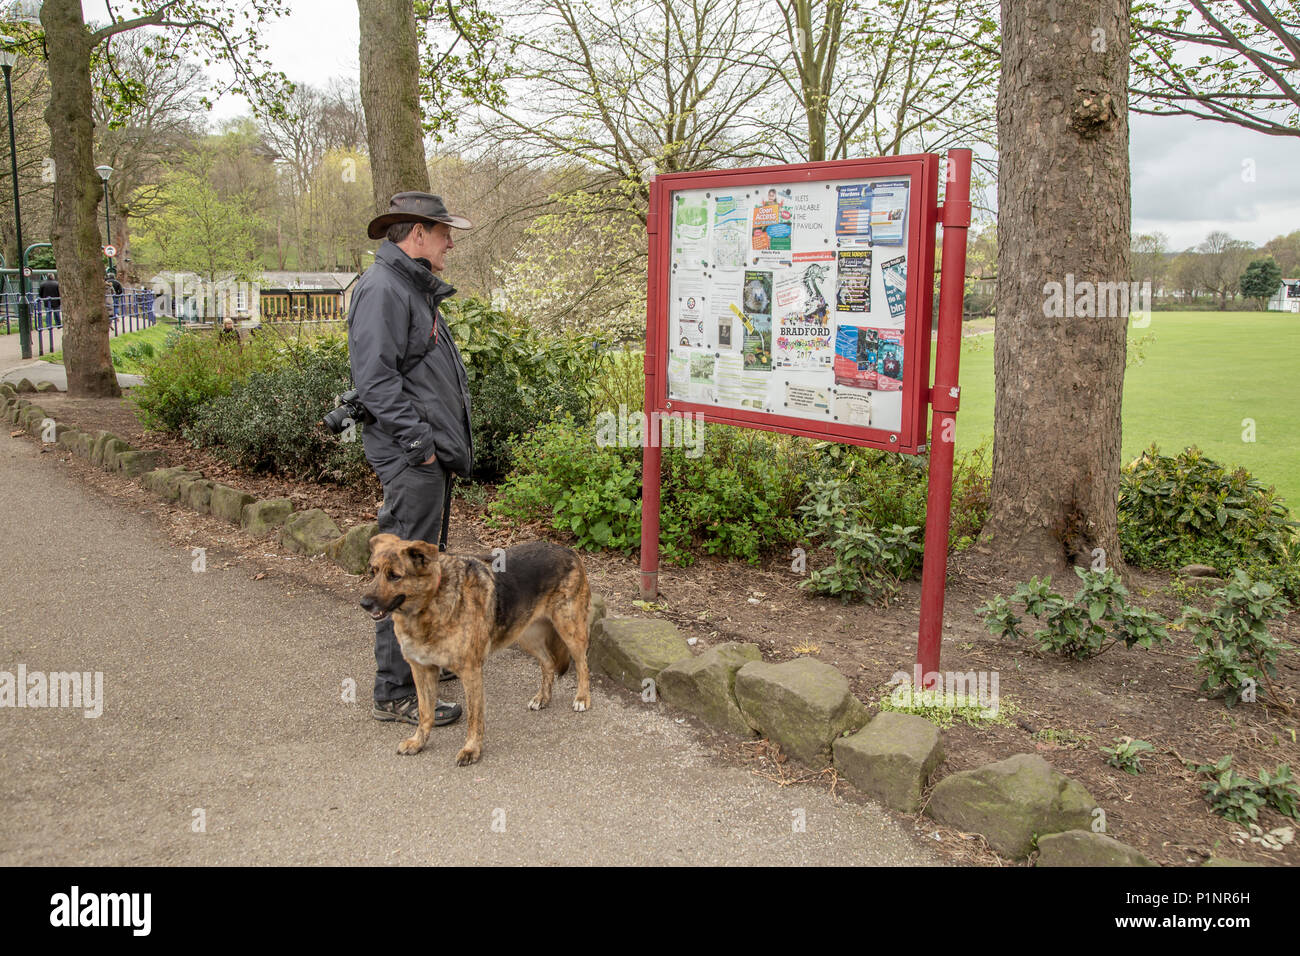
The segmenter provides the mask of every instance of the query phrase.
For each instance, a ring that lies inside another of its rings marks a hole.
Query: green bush
[[[1161,456],[1154,445],[1123,470],[1118,510],[1120,543],[1126,560],[1139,567],[1175,570],[1191,562],[1212,566],[1225,577],[1240,568],[1253,578],[1270,581],[1291,596],[1300,596],[1300,549],[1288,511],[1272,489],[1261,485],[1243,467],[1232,470],[1204,456],[1197,448],[1189,448],[1176,457]]]
[[[1207,800],[1215,812],[1234,822],[1244,825],[1257,821],[1259,809],[1267,806],[1292,819],[1300,819],[1300,788],[1296,785],[1288,764],[1281,764],[1271,774],[1266,770],[1261,770],[1256,781],[1239,774],[1231,768],[1232,755],[1225,755],[1214,765],[1203,765],[1196,768],[1198,773],[1210,779],[1201,785]]]
[[[534,431],[539,425],[570,415],[579,425],[589,421],[595,382],[603,361],[599,341],[592,336],[544,334],[516,317],[494,310],[476,299],[444,301],[441,309],[466,364],[471,398],[471,424],[475,445],[475,478],[495,481],[508,471],[511,439]]]
[[[143,384],[132,390],[132,399],[138,407],[142,423],[151,430],[178,431],[194,423],[203,405],[225,394],[255,370],[272,367],[280,356],[266,343],[255,339],[241,345],[213,336],[172,331],[168,335],[161,350],[151,360],[146,358],[142,366]]]
[[[1252,581],[1244,571],[1237,570],[1225,587],[1211,593],[1216,600],[1211,611],[1206,612],[1190,607],[1184,608],[1183,624],[1187,626],[1200,653],[1194,661],[1207,675],[1200,689],[1212,696],[1223,696],[1229,708],[1241,700],[1253,698],[1255,689],[1262,683],[1270,688],[1270,695],[1280,704],[1272,690],[1271,679],[1276,676],[1276,661],[1278,652],[1291,646],[1272,637],[1266,622],[1284,616],[1291,608],[1269,583]]]
[[[360,428],[345,442],[325,430],[318,422],[334,405],[336,396],[352,387],[346,342],[340,338],[324,338],[307,345],[289,348],[278,367],[252,372],[247,379],[234,383],[228,393],[212,399],[196,411],[193,422],[183,429],[184,436],[196,445],[206,447],[231,464],[256,472],[270,472],[304,480],[334,482],[364,481],[373,476],[360,441]]]

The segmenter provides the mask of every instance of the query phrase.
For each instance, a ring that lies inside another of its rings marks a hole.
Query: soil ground
[[[1300,839],[1278,852],[1237,836],[1243,828],[1214,815],[1201,794],[1202,779],[1183,763],[1210,764],[1231,753],[1235,769],[1251,777],[1284,763],[1300,770],[1300,659],[1294,649],[1281,654],[1276,684],[1292,712],[1255,703],[1230,708],[1197,692],[1200,678],[1189,660],[1194,651],[1189,634],[1172,631],[1170,643],[1157,650],[1114,648],[1087,662],[1040,655],[1031,642],[1009,642],[988,634],[974,609],[994,594],[1009,594],[1017,582],[1002,579],[970,551],[950,558],[942,655],[942,671],[998,673],[1002,723],[963,724],[960,720],[943,732],[946,757],[935,778],[1024,752],[1035,752],[1086,787],[1105,812],[1107,832],[1161,865],[1198,865],[1212,855],[1271,865],[1300,865]],[[726,641],[755,641],[769,661],[808,655],[841,669],[855,694],[875,712],[896,671],[911,672],[915,652],[920,582],[908,582],[891,607],[848,605],[804,592],[784,556],[759,567],[702,558],[694,566],[661,568],[659,601],[652,605],[639,601],[636,557],[604,552],[583,555],[594,591],[605,596],[611,616],[657,616],[674,622],[700,649]],[[143,433],[128,400],[81,400],[42,394],[39,403],[57,419],[84,430],[108,429],[137,447],[165,449],[170,464],[184,464],[262,497],[291,497],[296,508],[321,507],[343,528],[374,518],[380,489],[320,486],[240,473],[203,451],[162,435]],[[271,539],[254,540],[226,523],[160,501],[141,487],[71,458],[66,466],[130,508],[153,513],[176,542],[255,557],[265,575],[297,587],[356,593],[359,580],[323,560],[290,555]],[[747,742],[713,733],[700,725],[697,731],[719,759],[744,766],[780,785],[831,788],[841,799],[866,799],[832,771],[813,772],[787,759],[765,741]],[[543,535],[563,542],[563,536],[541,526],[502,531],[488,528],[483,519],[490,492],[472,486],[454,501],[450,546],[465,551],[509,545]],[[1186,584],[1164,574],[1129,573],[1128,585],[1134,601],[1169,618],[1186,602],[1208,607],[1211,585]],[[959,833],[918,815],[913,824],[953,863],[1009,866],[975,835]],[[1149,741],[1155,749],[1142,758],[1143,773],[1130,775],[1106,765],[1099,749],[1122,735]],[[1300,644],[1299,611],[1272,625],[1274,635],[1293,645]],[[1265,831],[1295,823],[1266,808],[1258,821]]]

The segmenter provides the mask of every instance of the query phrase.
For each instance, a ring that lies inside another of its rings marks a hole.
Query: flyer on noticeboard
[[[902,427],[902,393],[909,366],[904,357],[904,325],[907,314],[909,176],[894,176],[673,191],[671,200],[669,297],[669,397],[739,409],[756,409],[793,417],[897,431]]]

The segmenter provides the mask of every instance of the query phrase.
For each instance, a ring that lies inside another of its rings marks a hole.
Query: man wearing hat
[[[377,517],[379,532],[436,543],[445,550],[452,474],[470,475],[473,457],[467,371],[438,306],[456,291],[435,274],[444,271],[446,253],[454,247],[451,228],[469,229],[469,220],[449,214],[440,196],[408,191],[393,196],[388,212],[373,219],[367,228],[370,239],[386,239],[375,255],[375,261],[356,284],[347,321],[352,374],[360,402],[375,420],[362,428],[365,455],[383,484],[384,501]],[[374,718],[418,724],[418,702],[410,668],[402,656],[390,617],[376,624],[375,653]],[[439,701],[436,710],[435,725],[453,724],[461,715],[461,705]]]

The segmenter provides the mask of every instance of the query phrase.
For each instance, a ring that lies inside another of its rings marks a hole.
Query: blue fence
[[[154,308],[155,293],[151,290],[105,296],[110,322],[110,336],[145,329],[157,323]],[[63,328],[62,308],[49,308],[49,303],[30,291],[27,296],[38,356],[54,350],[54,332]],[[17,329],[20,294],[15,292],[0,293],[0,305],[7,334]],[[45,342],[48,335],[48,350]]]

